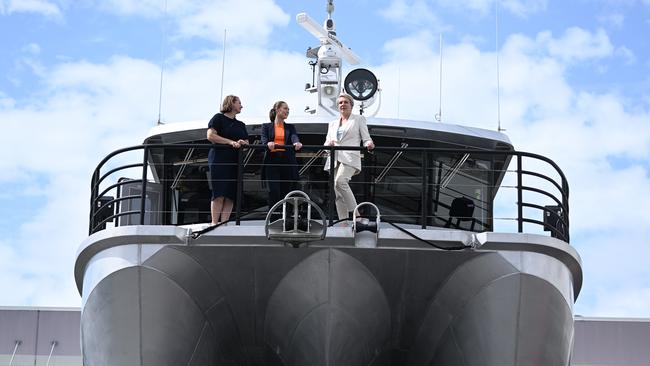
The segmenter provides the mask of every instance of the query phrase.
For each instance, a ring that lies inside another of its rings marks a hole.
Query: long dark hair
[[[273,106],[269,112],[269,117],[271,122],[275,122],[275,120],[277,113],[278,108],[279,108],[284,104],[286,105],[287,103],[283,101],[276,101]]]

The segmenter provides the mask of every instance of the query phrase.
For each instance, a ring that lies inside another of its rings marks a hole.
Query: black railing
[[[382,182],[372,179],[354,183],[372,198],[385,201],[384,208],[404,207],[404,212],[392,212],[391,221],[417,224],[423,228],[434,226],[451,227],[455,218],[458,229],[461,221],[472,221],[463,229],[475,231],[493,231],[493,205],[497,191],[512,188],[516,190],[516,217],[504,217],[499,220],[517,220],[517,232],[524,233],[526,223],[542,228],[554,236],[569,243],[569,187],[564,174],[553,161],[540,155],[525,152],[475,149],[401,147],[379,147],[367,154],[365,148],[353,147],[304,146],[300,153],[314,156],[323,149],[331,154],[338,150],[358,150],[364,152],[362,171],[376,172],[382,170]],[[193,149],[206,154],[209,149],[230,149],[228,146],[204,144],[149,144],[120,149],[110,154],[99,163],[92,176],[91,189],[89,234],[99,231],[115,219],[115,226],[147,223],[147,214],[160,213],[173,214],[169,210],[153,207],[147,211],[147,200],[152,192],[147,185],[169,182],[174,169],[166,169],[165,164],[196,164],[207,170],[207,158],[191,159],[188,153],[183,160],[165,161],[164,152]],[[238,150],[236,203],[233,214],[237,225],[250,213],[266,206],[243,208],[243,197],[248,193],[244,188],[244,173],[259,171],[261,167],[254,164],[244,165],[244,154],[251,149],[262,154],[268,147],[261,145],[250,145]],[[395,182],[387,182],[385,166],[372,165],[381,161],[372,154],[395,154],[404,152],[400,159],[405,163],[392,165],[388,169],[395,174]],[[327,189],[322,192],[330,225],[334,223],[334,175],[327,177]],[[109,163],[118,157],[142,149],[141,162],[109,167]],[[137,178],[127,179],[121,178],[112,184],[107,184],[110,178],[129,169],[142,169]],[[547,164],[542,171],[524,170],[524,158]],[[473,155],[492,165],[488,167],[462,167]],[[478,215],[473,213],[465,214],[457,208],[468,202],[473,206],[478,203]],[[168,217],[158,220],[151,216],[149,224],[179,224]],[[503,183],[508,173],[514,173],[516,182],[513,187]],[[159,193],[163,201],[173,199],[174,193],[163,190]],[[398,186],[395,195],[376,193],[380,188],[389,193],[391,185]],[[206,176],[194,178],[194,183],[208,185]],[[420,205],[412,210],[404,198],[409,195],[414,204]],[[537,187],[527,183],[528,179],[542,181]],[[322,170],[323,164],[313,164],[312,170]],[[559,178],[555,180],[544,173],[549,170]],[[330,158],[330,172],[334,171],[335,160]],[[513,156],[515,170],[507,170]],[[127,186],[137,193],[124,195]],[[527,214],[529,208],[539,213],[534,216]],[[416,195],[411,187],[419,185],[419,191]],[[528,194],[536,198],[535,202],[525,198]],[[106,196],[110,191],[116,191],[115,196]],[[306,179],[305,184],[319,183]],[[413,184],[399,179],[414,180]],[[465,177],[454,182],[456,176]],[[475,189],[476,196],[472,196],[471,189]],[[155,177],[150,177],[150,170],[155,173]],[[471,185],[462,181],[472,180]],[[162,161],[156,162],[155,155]],[[478,173],[485,175],[479,179]]]

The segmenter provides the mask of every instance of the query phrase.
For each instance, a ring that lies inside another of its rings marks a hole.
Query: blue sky
[[[139,144],[158,118],[158,93],[161,59],[165,68],[161,118],[166,122],[209,119],[217,109],[220,90],[224,28],[228,33],[223,92],[241,95],[245,109],[240,118],[263,114],[276,98],[288,100],[294,116],[314,101],[301,90],[311,78],[303,51],[318,43],[295,23],[295,14],[305,11],[321,22],[325,17],[325,1],[261,0],[81,0],[0,0],[0,150],[0,305],[79,306],[72,271],[76,249],[87,234],[87,206],[91,171],[106,154],[121,147]],[[585,280],[575,313],[587,316],[650,317],[650,173],[650,23],[650,0],[500,0],[499,5],[499,38],[501,122],[517,149],[539,153],[554,159],[563,169],[571,186],[572,243],[583,258]],[[340,38],[363,58],[363,65],[378,74],[384,93],[380,116],[432,120],[438,108],[439,34],[444,38],[443,122],[496,129],[495,2],[486,0],[337,0],[334,16]]]

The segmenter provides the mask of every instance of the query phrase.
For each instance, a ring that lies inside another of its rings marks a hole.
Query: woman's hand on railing
[[[296,151],[300,150],[302,148],[302,144],[299,142],[297,142],[293,144],[294,147]]]
[[[231,141],[230,144],[232,147],[237,149],[241,147],[249,144],[247,140],[240,139],[236,141]]]

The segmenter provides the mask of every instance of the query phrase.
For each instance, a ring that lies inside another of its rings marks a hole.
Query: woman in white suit
[[[340,113],[340,117],[330,123],[325,143],[326,146],[360,146],[360,143],[369,150],[373,150],[375,146],[369,134],[365,117],[352,114],[352,108],[354,104],[353,98],[347,94],[341,94],[337,99],[337,103]],[[335,201],[339,219],[343,219],[350,218],[357,204],[356,200],[349,185],[350,178],[361,171],[361,164],[360,151],[342,151],[340,150],[335,152],[335,165],[334,176],[336,200]],[[329,169],[329,163],[326,163],[326,169]]]

